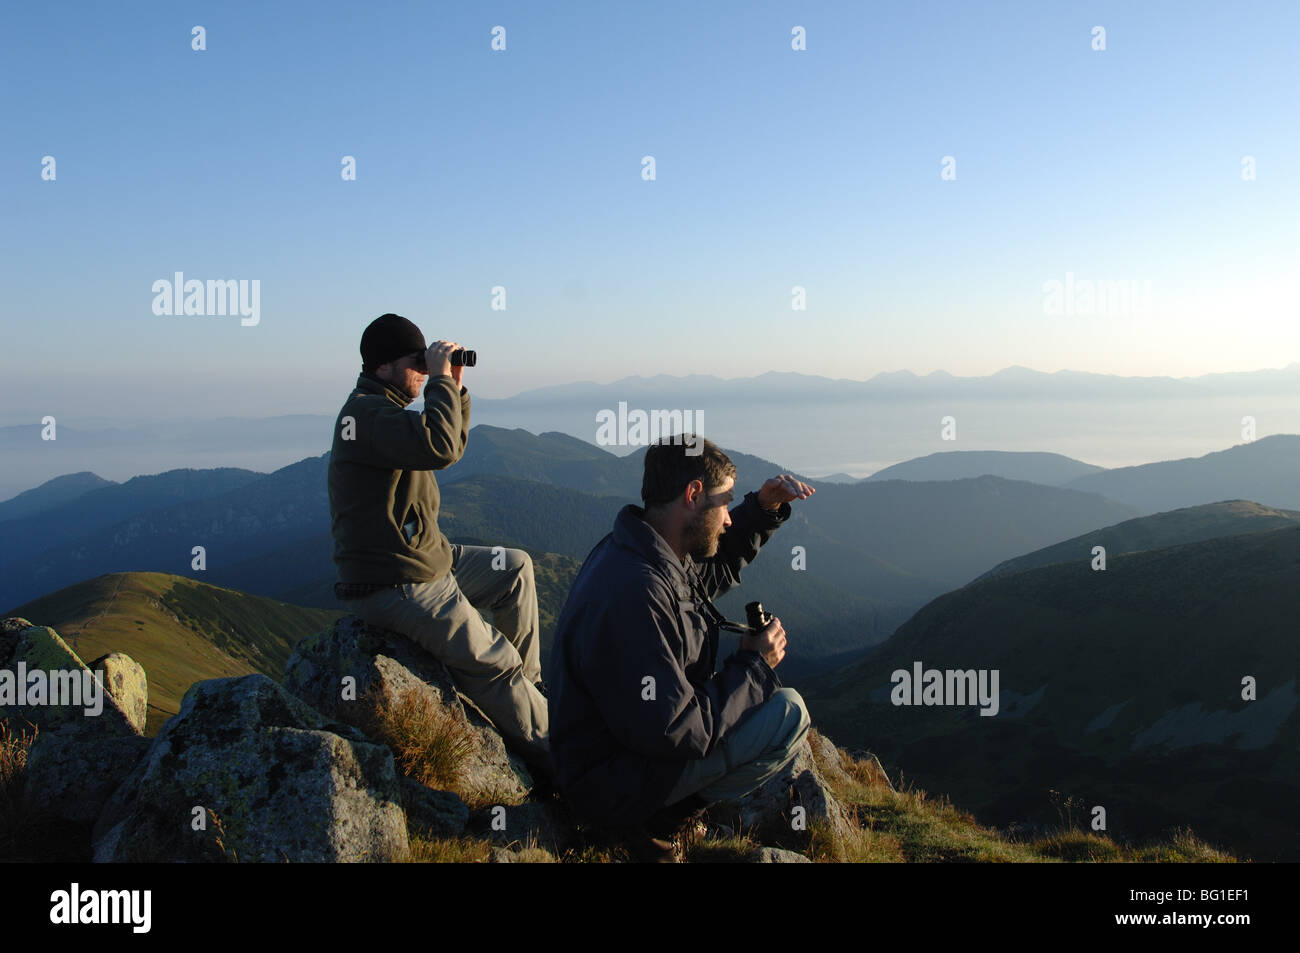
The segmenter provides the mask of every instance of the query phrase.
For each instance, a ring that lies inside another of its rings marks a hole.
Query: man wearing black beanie
[[[355,615],[375,626],[405,634],[445,664],[460,691],[478,706],[543,783],[552,781],[547,702],[541,686],[539,619],[532,562],[524,550],[451,544],[436,525],[441,496],[433,471],[453,465],[465,452],[470,424],[470,397],[461,382],[464,367],[451,365],[451,355],[462,348],[454,342],[440,340],[426,347],[422,331],[406,318],[389,312],[372,321],[360,339],[363,370],[336,420],[328,474],[335,562],[340,574],[335,593]],[[424,413],[405,410],[423,388]],[[493,622],[490,626],[476,609],[491,609]]]

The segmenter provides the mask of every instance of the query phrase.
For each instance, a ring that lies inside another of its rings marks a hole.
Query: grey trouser
[[[710,802],[740,798],[786,767],[795,757],[811,725],[811,720],[802,697],[793,688],[783,687],[723,739],[708,757],[687,762],[686,770],[664,803],[670,806],[693,793]]]
[[[369,624],[406,635],[444,664],[461,692],[489,718],[511,746],[548,780],[551,775],[548,706],[535,684],[541,679],[539,620],[533,565],[527,553],[519,549],[451,544],[452,570],[441,579],[383,590],[347,604],[355,614]],[[477,609],[490,610],[493,624],[489,625]]]

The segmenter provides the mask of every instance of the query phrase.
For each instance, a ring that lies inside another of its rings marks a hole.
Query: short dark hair
[[[707,491],[717,488],[729,477],[735,478],[737,472],[736,467],[722,450],[708,439],[691,434],[667,437],[648,447],[645,456],[641,497],[646,507],[672,502],[680,496],[691,481],[700,480]],[[703,451],[697,451],[702,442]],[[688,449],[697,452],[687,453]]]

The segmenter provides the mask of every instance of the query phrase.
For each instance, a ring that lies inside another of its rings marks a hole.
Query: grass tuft
[[[387,745],[393,752],[397,766],[403,774],[433,789],[455,792],[463,797],[471,793],[464,790],[465,770],[476,745],[471,726],[423,692],[412,689],[398,695],[389,705],[384,705],[378,693],[370,692],[365,699],[363,730],[368,736]]]

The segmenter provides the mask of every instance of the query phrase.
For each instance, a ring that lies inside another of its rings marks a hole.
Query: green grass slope
[[[278,680],[297,640],[329,625],[341,613],[300,607],[169,574],[149,572],[125,572],[100,576],[69,586],[5,612],[55,629],[86,663],[109,652],[124,652],[145,667],[150,698],[146,734],[154,735],[165,720],[178,711],[182,695],[195,681],[260,672]]]

